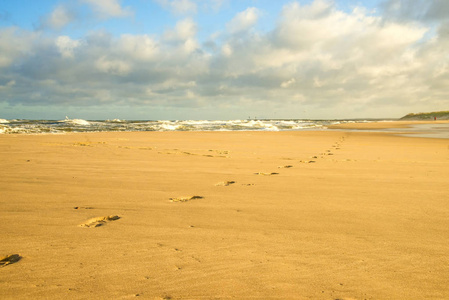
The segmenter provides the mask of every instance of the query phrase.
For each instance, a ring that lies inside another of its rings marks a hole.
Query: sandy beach
[[[335,130],[329,131],[240,132],[139,132],[75,133],[59,135],[0,135],[0,163],[3,173],[0,183],[0,299],[10,299],[347,299],[449,299],[447,279],[449,272],[449,140],[398,136],[392,133]],[[409,123],[388,122],[377,126],[404,126]],[[342,126],[379,128],[371,123]]]

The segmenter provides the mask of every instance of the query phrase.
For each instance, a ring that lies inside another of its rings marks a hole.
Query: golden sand
[[[449,299],[449,140],[403,137],[385,133],[342,131],[294,131],[290,132],[166,132],[88,133],[57,135],[0,135],[0,164],[3,176],[0,185],[0,299],[124,299],[137,297],[147,299]]]

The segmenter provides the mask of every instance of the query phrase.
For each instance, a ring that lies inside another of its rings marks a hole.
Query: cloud
[[[174,29],[168,30],[165,32],[164,36],[166,40],[173,41],[183,41],[192,38],[196,35],[197,29],[196,25],[194,21],[190,19],[185,19],[177,22]]]
[[[10,28],[0,29],[0,69],[9,67],[23,58],[29,56],[33,51],[33,45],[39,35],[36,33],[31,32],[23,31],[15,27],[8,27]]]
[[[106,58],[108,57],[104,56],[103,56],[98,59],[97,59],[95,63],[95,67],[100,71],[108,74],[121,76],[125,76],[131,72],[131,65],[124,60]]]
[[[385,16],[389,18],[400,20],[426,21],[430,21],[449,20],[449,2],[445,0],[431,0],[433,1],[425,0],[387,0],[381,3],[381,7]]]
[[[197,38],[199,27],[191,18],[184,18],[160,35],[126,34],[115,36],[104,31],[95,31],[77,39],[64,35],[56,36],[12,28],[0,28],[0,99],[11,104],[65,106],[108,106],[132,105],[171,112],[196,109],[208,113],[207,117],[238,117],[242,112],[272,117],[275,112],[280,117],[394,117],[413,111],[447,109],[449,77],[449,27],[448,23],[440,22],[434,36],[426,37],[432,32],[426,22],[412,22],[371,14],[358,6],[349,12],[340,10],[330,1],[316,0],[305,6],[295,2],[285,5],[271,31],[257,32],[256,27],[260,14],[258,9],[250,7],[231,18],[222,33],[211,37],[214,47],[202,45]],[[304,115],[304,111],[310,111],[310,115]]]
[[[198,49],[199,45],[196,39],[197,28],[196,24],[193,20],[189,19],[185,19],[177,22],[174,29],[167,30],[163,36],[164,41],[176,46],[179,49],[181,49],[187,53],[190,53]]]
[[[291,86],[296,82],[295,78],[292,78],[286,81],[282,82],[280,86],[283,88],[287,88]]]
[[[223,5],[230,0],[154,0],[163,8],[168,10],[172,13],[176,15],[190,15],[198,13],[199,10],[206,11],[206,12],[211,11],[218,12]]]
[[[48,28],[56,30],[60,30],[72,22],[76,19],[76,10],[70,8],[65,5],[60,4],[50,14],[46,16],[41,19],[40,29],[44,29]]]
[[[238,33],[244,31],[246,31],[252,27],[257,23],[259,15],[259,13],[258,9],[254,7],[251,7],[237,14],[227,25],[228,30],[232,33]]]
[[[157,0],[157,1],[160,5],[166,9],[170,10],[172,13],[180,15],[181,14],[193,14],[197,12],[197,4],[194,2],[190,0]]]
[[[147,35],[136,35],[126,34],[122,35],[117,44],[117,48],[124,56],[132,57],[136,60],[145,61],[150,61],[160,55],[160,51],[158,43],[153,39]]]
[[[122,7],[119,0],[79,0],[85,3],[92,7],[92,9],[96,12],[98,16],[102,18],[119,17],[130,17],[133,13],[131,9]]]
[[[74,56],[74,50],[81,45],[80,41],[76,40],[72,40],[70,37],[66,36],[60,36],[56,39],[55,43],[61,55],[66,58],[73,58]]]

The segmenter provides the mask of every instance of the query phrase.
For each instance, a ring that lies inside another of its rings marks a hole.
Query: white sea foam
[[[124,120],[118,119],[115,119],[111,120],[106,120],[107,122],[116,123],[123,123],[126,121]]]
[[[0,123],[2,124],[6,124],[10,123],[8,120],[4,119],[0,119]]]
[[[90,122],[87,121],[83,119],[69,119],[66,115],[66,119],[61,121],[61,122],[70,123],[76,125],[83,125],[85,126],[90,125]]]
[[[71,119],[67,118],[59,121],[43,120],[10,120],[6,123],[0,125],[0,134],[20,133],[25,134],[36,134],[49,133],[53,134],[71,132],[94,132],[117,131],[275,131],[298,130],[308,130],[316,128],[325,129],[327,125],[338,123],[344,123],[349,121],[339,121],[333,120],[325,121],[303,120],[259,120],[170,120],[148,121],[129,121],[117,119],[101,121],[89,121],[82,119]]]

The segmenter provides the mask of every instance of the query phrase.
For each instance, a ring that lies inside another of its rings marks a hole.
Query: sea
[[[230,120],[122,120],[118,119],[108,120],[95,120],[73,119],[67,117],[62,120],[38,120],[16,119],[12,120],[0,119],[0,134],[59,134],[71,132],[120,132],[143,131],[283,131],[319,129],[326,129],[329,125],[352,122],[370,122],[367,120],[307,120],[293,119],[271,120],[266,119]]]
[[[153,131],[294,131],[317,130],[327,130],[330,125],[346,123],[389,122],[394,121],[394,119],[377,119],[317,120],[293,119],[257,119],[235,120],[123,120],[119,119],[107,120],[95,120],[73,119],[66,117],[65,119],[57,120],[0,119],[0,134],[62,134],[76,132],[118,132]],[[369,131],[377,131],[396,132],[401,135],[405,135],[434,138],[449,138],[449,123],[445,124],[428,124],[414,125],[407,129],[403,128],[399,129],[371,130]]]

